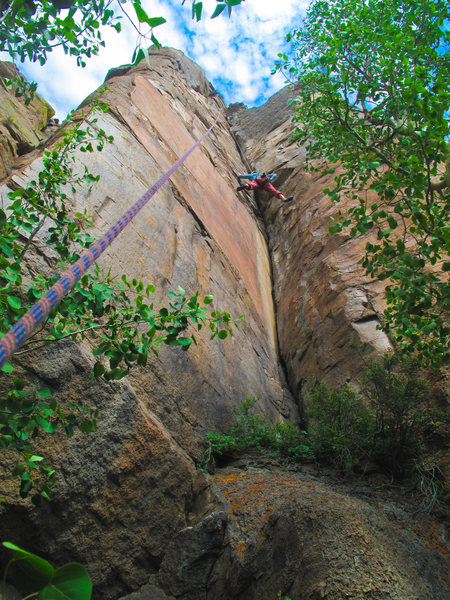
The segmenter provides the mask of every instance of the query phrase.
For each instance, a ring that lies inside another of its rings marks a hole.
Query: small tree
[[[374,426],[372,414],[357,392],[352,389],[348,385],[333,389],[329,388],[323,381],[315,385],[310,389],[307,400],[307,412],[310,423],[308,432],[315,457],[321,462],[334,465],[342,470],[349,470],[360,458],[369,456]]]
[[[450,289],[447,273],[450,269],[450,228],[449,224],[450,178],[449,116],[450,100],[449,5],[447,0],[314,0],[301,27],[288,35],[292,50],[292,58],[282,54],[276,66],[300,84],[299,98],[294,101],[295,140],[306,145],[309,158],[324,164],[324,171],[330,170],[330,164],[341,164],[333,189],[324,190],[335,203],[347,197],[351,206],[329,230],[335,233],[349,227],[351,236],[376,231],[376,241],[367,242],[364,256],[361,261],[368,275],[387,281],[386,294],[388,306],[385,312],[385,326],[398,346],[407,352],[419,354],[429,365],[448,364]]]
[[[427,441],[431,439],[440,423],[447,420],[442,412],[431,408],[428,383],[423,379],[417,360],[389,353],[378,360],[369,362],[364,372],[361,391],[356,391],[347,384],[339,388],[330,388],[323,382],[317,383],[309,389],[306,399],[307,413],[309,420],[308,434],[317,460],[343,468],[353,467],[363,458],[376,462],[380,468],[394,478],[399,479],[413,472],[422,461]]]

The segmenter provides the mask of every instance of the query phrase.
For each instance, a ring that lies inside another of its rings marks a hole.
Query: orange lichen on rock
[[[450,567],[450,553],[448,547],[443,541],[444,533],[444,526],[440,523],[432,519],[421,519],[413,531],[427,543],[430,547],[435,549],[448,561]]]
[[[219,487],[229,503],[233,523],[240,528],[241,532],[244,537],[250,536],[253,530],[259,530],[256,537],[260,539],[264,536],[261,531],[264,525],[278,508],[293,501],[297,494],[306,494],[315,493],[325,487],[321,482],[313,479],[277,473],[254,473],[243,472],[212,477]],[[235,549],[242,558],[244,548],[242,541]]]

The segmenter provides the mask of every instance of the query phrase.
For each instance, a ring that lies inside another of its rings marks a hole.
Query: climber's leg
[[[282,199],[284,198],[283,194],[277,189],[269,182],[265,182],[263,189],[267,192],[272,196],[277,198]]]

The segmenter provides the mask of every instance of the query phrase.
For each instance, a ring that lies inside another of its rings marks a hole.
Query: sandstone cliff
[[[442,530],[427,522],[434,535],[413,530],[403,507],[361,491],[352,498],[343,487],[314,475],[262,470],[260,465],[208,476],[194,468],[203,451],[205,431],[229,431],[233,406],[246,396],[260,396],[260,410],[272,420],[298,419],[303,383],[309,375],[319,375],[335,383],[359,377],[362,359],[348,342],[368,342],[373,352],[383,352],[391,343],[375,328],[384,305],[381,284],[366,279],[357,265],[362,242],[327,234],[328,218],[334,211],[320,190],[327,184],[303,173],[304,151],[289,143],[290,120],[286,89],[260,108],[227,107],[197,66],[177,50],[151,52],[151,66],[123,67],[110,71],[104,98],[111,108],[96,125],[114,137],[114,144],[87,158],[91,172],[101,174],[98,187],[76,193],[72,204],[95,215],[95,228],[100,235],[219,118],[214,130],[103,256],[99,265],[155,285],[159,299],[176,286],[213,294],[220,308],[244,317],[248,325],[222,345],[200,335],[198,346],[185,353],[169,349],[120,384],[101,382],[87,384],[92,358],[86,345],[64,342],[32,355],[15,358],[16,369],[34,383],[45,384],[66,400],[82,397],[100,408],[99,431],[90,436],[54,437],[44,451],[60,474],[53,501],[39,511],[16,499],[15,481],[3,486],[0,519],[0,536],[60,563],[74,559],[87,565],[95,585],[95,598],[117,599],[127,593],[137,599],[274,599],[279,591],[295,600],[355,598],[442,599],[446,593],[444,555],[436,547]],[[296,198],[289,204],[236,192],[236,175],[251,168],[279,172],[278,186]],[[5,181],[0,193],[31,178],[40,168],[32,156]],[[29,264],[30,270],[50,270],[49,262],[41,255]]]
[[[24,105],[23,98],[16,97],[6,86],[4,80],[12,81],[21,75],[14,63],[0,62],[0,180],[5,177],[13,166],[17,166],[18,158],[28,154],[50,137],[55,125],[53,118],[54,111],[50,105],[36,93],[28,106]],[[16,90],[15,83],[12,90]],[[29,155],[25,161],[29,162]]]

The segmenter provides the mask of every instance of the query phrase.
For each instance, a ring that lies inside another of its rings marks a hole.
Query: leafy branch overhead
[[[101,47],[105,45],[101,32],[105,26],[111,27],[120,33],[124,17],[130,22],[138,35],[138,40],[132,60],[134,62],[141,47],[145,41],[145,47],[151,43],[159,48],[160,44],[154,33],[155,28],[165,23],[166,19],[161,16],[149,16],[143,7],[141,0],[14,0],[7,2],[0,0],[0,51],[6,51],[13,59],[18,58],[22,63],[26,59],[44,65],[48,55],[54,48],[62,47],[65,53],[75,57],[78,65],[84,67],[86,59],[98,53]],[[233,7],[240,4],[244,0],[225,0],[215,4],[215,9],[210,18],[216,18],[226,8],[229,16]],[[195,0],[191,0],[193,19],[201,20],[204,4]]]
[[[291,56],[280,54],[277,68],[299,83],[299,96],[294,102],[295,139],[307,147],[310,168],[330,172],[330,163],[336,166],[334,186],[324,190],[334,202],[350,199],[350,210],[340,213],[330,232],[339,232],[348,229],[351,236],[375,233],[367,242],[361,263],[369,276],[387,281],[386,295],[385,328],[399,347],[410,353],[417,353],[427,363],[435,366],[448,363],[450,292],[448,273],[450,269],[450,228],[449,224],[450,178],[449,114],[450,108],[450,32],[448,27],[449,7],[447,0],[314,0],[301,27],[286,36],[291,45]]]

